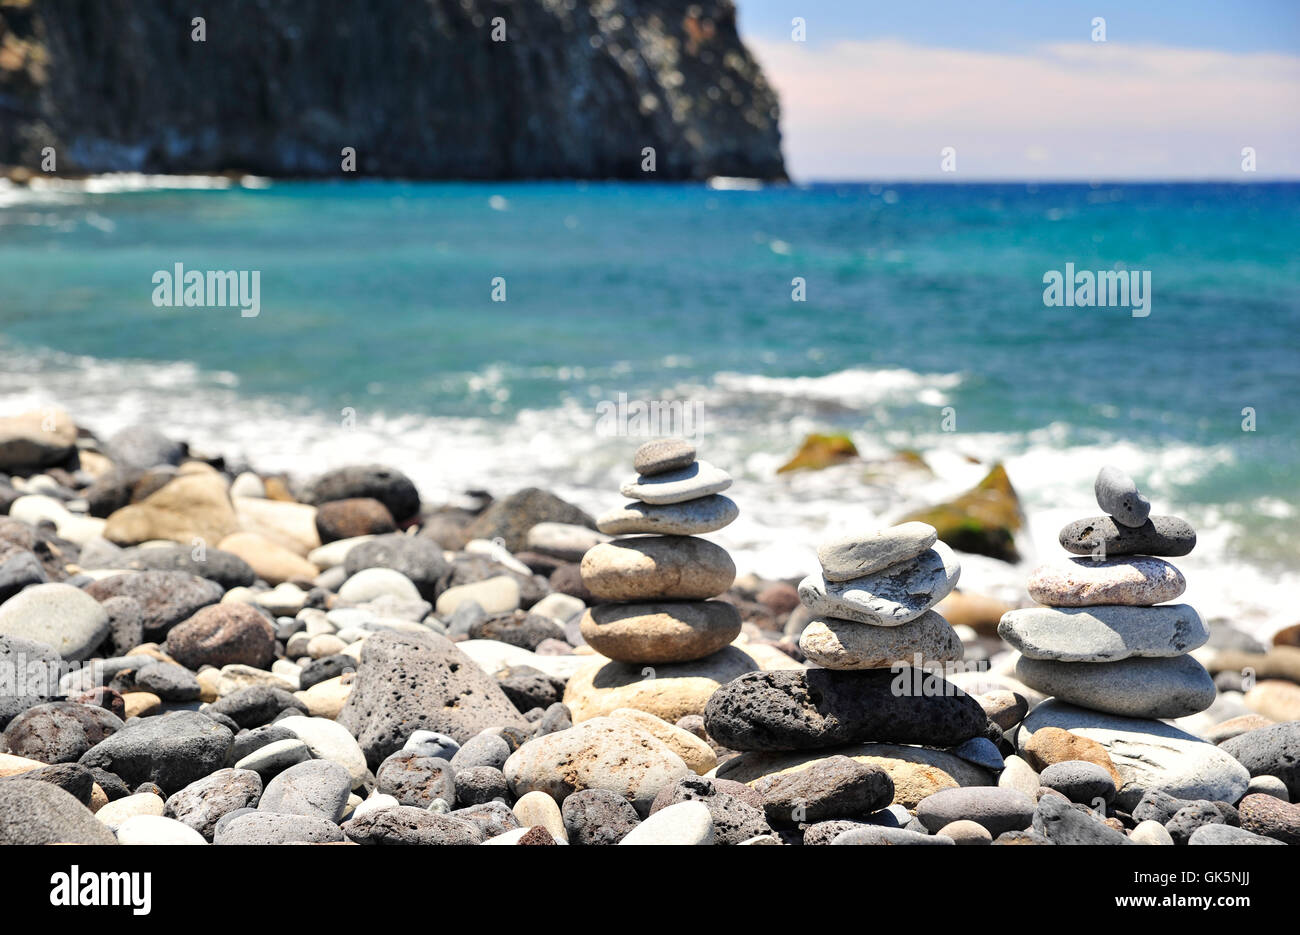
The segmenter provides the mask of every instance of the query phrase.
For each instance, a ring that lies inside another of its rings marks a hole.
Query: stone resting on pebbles
[[[1131,801],[1152,788],[1181,797],[1235,801],[1245,789],[1245,772],[1231,768],[1230,757],[1161,722],[1202,712],[1216,700],[1216,689],[1210,674],[1189,653],[1207,642],[1210,633],[1192,606],[1174,603],[1186,586],[1181,572],[1163,558],[1188,554],[1195,545],[1195,531],[1180,517],[1150,516],[1150,505],[1131,478],[1115,467],[1101,469],[1095,485],[1097,502],[1107,515],[1078,520],[1062,528],[1059,542],[1076,557],[1034,568],[1027,583],[1030,595],[1043,606],[1008,611],[999,622],[998,633],[1019,652],[1014,675],[1027,686],[1052,698],[1029,715],[1018,736],[1023,747],[1038,726],[1062,728],[1097,739],[1110,748],[1122,780],[1121,797]],[[1152,770],[1152,744],[1170,751],[1162,756],[1192,761],[1207,758],[1228,767],[1218,785],[1197,786],[1196,771]]]
[[[581,582],[597,601],[582,615],[579,631],[589,646],[611,662],[599,661],[572,676],[565,697],[576,720],[604,715],[619,707],[637,707],[673,721],[683,716],[700,714],[711,690],[735,676],[759,667],[747,654],[730,645],[741,632],[742,620],[733,604],[714,599],[731,588],[737,570],[725,549],[699,536],[724,528],[739,515],[735,503],[721,493],[731,485],[731,477],[708,462],[697,460],[694,446],[682,439],[663,439],[642,444],[633,457],[638,476],[622,485],[621,493],[635,499],[598,517],[597,530],[618,537],[595,545],[583,555],[580,565]]]

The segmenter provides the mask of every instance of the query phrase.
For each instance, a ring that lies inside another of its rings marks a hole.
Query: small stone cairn
[[[736,568],[727,550],[698,536],[724,528],[739,515],[735,502],[720,493],[731,486],[731,476],[707,462],[697,460],[694,446],[680,438],[648,441],[637,450],[632,463],[639,476],[621,486],[621,493],[633,501],[603,515],[596,521],[600,532],[621,537],[595,546],[585,553],[579,568],[584,585],[601,603],[592,606],[581,619],[581,633],[593,649],[615,661],[649,666],[700,660],[724,649],[740,634],[742,622],[737,609],[726,601],[710,600],[728,590],[735,579]]]
[[[1106,515],[1077,520],[1065,526],[1058,535],[1061,545],[1076,557],[1039,566],[1028,577],[1029,596],[1044,606],[1009,611],[1000,621],[998,633],[1020,652],[1014,674],[1026,685],[1068,704],[1113,715],[1151,719],[1178,719],[1205,710],[1215,701],[1216,689],[1210,674],[1188,653],[1206,643],[1210,634],[1196,611],[1188,604],[1171,603],[1185,591],[1185,578],[1175,566],[1161,558],[1187,555],[1196,544],[1196,533],[1185,520],[1172,516],[1150,516],[1151,506],[1128,475],[1114,467],[1104,467],[1096,477],[1096,500]]]

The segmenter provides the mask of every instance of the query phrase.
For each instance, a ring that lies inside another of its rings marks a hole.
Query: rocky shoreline
[[[262,473],[137,425],[103,440],[58,409],[0,418],[0,843],[274,844],[1297,844],[1300,829],[1300,641],[1292,627],[1267,645],[1177,603],[1183,577],[1165,558],[1188,554],[1196,533],[1178,517],[1160,517],[1121,472],[1103,471],[1095,494],[1104,515],[1063,528],[1060,544],[1079,558],[1033,571],[1029,590],[1043,607],[1010,608],[960,589],[962,544],[923,519],[825,542],[818,574],[773,581],[738,575],[726,551],[703,537],[760,506],[729,499],[730,477],[679,440],[629,447],[629,479],[598,518],[537,487],[497,499],[477,491],[456,505],[428,504],[400,467],[359,462],[302,478]]]

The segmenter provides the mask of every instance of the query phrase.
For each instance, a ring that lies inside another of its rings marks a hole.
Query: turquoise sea
[[[430,499],[478,486],[501,492],[530,483],[556,488],[596,510],[613,504],[635,440],[596,432],[597,405],[625,393],[631,399],[689,401],[702,412],[701,455],[736,473],[744,517],[728,544],[756,570],[794,575],[828,526],[881,518],[974,483],[993,459],[1004,459],[1029,511],[1038,557],[1055,556],[1054,529],[1091,510],[1091,476],[1108,460],[1134,473],[1161,512],[1179,512],[1197,522],[1203,542],[1184,567],[1214,609],[1262,627],[1292,623],[1300,560],[1300,184],[818,184],[733,191],[696,186],[583,183],[460,184],[235,182],[111,179],[0,190],[0,413],[58,402],[100,432],[142,418],[217,450],[243,453],[255,466],[306,473],[343,460],[393,460],[418,479]],[[773,473],[807,431],[848,431],[869,458],[903,447],[920,449],[935,473],[885,484],[858,468],[798,479]],[[155,307],[152,276],[179,263],[187,269],[259,271],[261,310],[253,319],[232,308]],[[1151,314],[1135,318],[1127,308],[1045,307],[1043,275],[1066,267],[1150,272]],[[799,278],[807,300],[791,300]]]

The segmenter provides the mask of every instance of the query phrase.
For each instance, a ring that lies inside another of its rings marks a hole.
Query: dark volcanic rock
[[[19,779],[47,782],[57,786],[70,794],[85,806],[91,805],[95,776],[88,768],[76,763],[59,763],[31,770],[9,777],[0,777],[0,782],[13,781]]]
[[[316,515],[316,527],[322,543],[368,535],[381,535],[396,532],[396,526],[391,513],[384,504],[373,498],[349,498],[341,500],[326,501],[319,506]]]
[[[241,664],[267,669],[274,659],[276,646],[274,628],[264,615],[252,605],[234,602],[202,608],[193,616],[174,626],[168,633],[166,647],[169,654],[183,665],[196,670],[203,665],[223,666],[230,664]]]
[[[201,687],[196,677],[189,669],[173,663],[159,662],[151,662],[135,672],[134,685],[136,689],[150,692],[157,695],[164,701],[190,701],[198,699],[201,693]]]
[[[865,815],[889,805],[894,796],[894,784],[888,773],[880,767],[862,764],[848,757],[836,755],[819,762],[816,766],[789,773],[779,773],[766,776],[754,784],[754,789],[762,798],[767,818],[771,823],[815,823],[834,818]]]
[[[400,804],[426,808],[436,799],[441,799],[449,803],[456,802],[456,772],[448,761],[441,758],[424,756],[413,750],[399,750],[385,759],[375,774],[378,792],[393,796]],[[464,804],[479,804],[477,801]]]
[[[197,831],[209,841],[213,839],[217,823],[221,818],[237,809],[257,807],[263,788],[262,780],[256,772],[240,769],[224,768],[188,785],[168,798],[165,804],[165,816],[177,819]]]
[[[529,726],[493,680],[445,638],[433,633],[423,634],[389,631],[370,636],[363,645],[361,661],[349,696],[337,720],[357,738],[373,769],[401,746],[413,731],[421,729],[443,732],[463,743],[486,727],[505,725],[529,732]]]
[[[195,550],[187,546],[176,545],[127,548],[111,567],[116,568],[165,571],[180,571],[216,582],[227,590],[235,587],[250,586],[255,582],[256,576],[251,566],[237,555],[216,548],[208,547],[203,550],[200,558],[195,558]]]
[[[88,750],[79,760],[84,766],[102,768],[119,776],[132,788],[146,781],[154,782],[167,792],[174,792],[223,766],[232,747],[233,735],[227,728],[196,712],[182,711],[160,716],[137,719]]]
[[[241,728],[253,728],[268,724],[285,710],[307,715],[306,705],[289,691],[268,685],[251,685],[221,697],[211,705],[209,710],[227,716]]]
[[[749,796],[747,786],[745,793],[735,787],[743,784],[697,776],[680,779],[673,786],[667,786],[656,795],[650,810],[650,815],[671,805],[687,801],[699,801],[707,807],[714,823],[714,843],[720,845],[737,845],[752,837],[772,833],[761,804]]]
[[[78,761],[85,752],[125,726],[122,720],[106,709],[72,702],[53,702],[35,706],[14,718],[4,730],[3,739],[8,752],[46,763],[70,763]]]
[[[376,499],[385,506],[395,521],[401,523],[418,514],[420,505],[418,491],[408,477],[394,468],[382,465],[373,464],[349,466],[329,471],[313,479],[302,491],[301,501],[318,506],[326,502],[362,498]]]
[[[357,662],[353,657],[345,654],[335,654],[310,661],[301,671],[299,677],[299,683],[300,689],[305,691],[314,685],[327,680],[355,670]]]
[[[133,598],[125,596],[118,596],[101,600],[101,606],[109,616],[109,636],[100,652],[122,655],[144,642],[143,612],[140,603]]]
[[[718,689],[709,700],[704,714],[708,735],[729,749],[781,751],[816,749],[850,743],[874,741],[949,747],[983,734],[987,720],[978,702],[937,676],[908,668],[896,676],[890,669],[844,670],[811,669],[756,672],[743,675]]]
[[[526,488],[492,504],[472,523],[466,533],[472,538],[503,539],[506,548],[513,553],[525,550],[527,546],[527,533],[535,525],[544,521],[584,526],[595,529],[594,519],[583,510],[542,489]]]
[[[1274,776],[1284,782],[1293,801],[1300,800],[1300,721],[1288,721],[1252,730],[1222,742],[1219,747],[1236,759],[1250,771],[1251,776],[1268,775]]]
[[[1041,798],[1033,815],[1032,830],[1058,845],[1124,845],[1133,843],[1127,836],[1103,823],[1085,807],[1071,804],[1063,797],[1049,795]]]
[[[69,793],[52,783],[18,778],[0,782],[0,845],[23,844],[56,844],[61,843],[115,845],[117,840],[108,827],[96,819],[89,809]]]
[[[509,789],[507,781],[501,770],[488,766],[478,766],[455,773],[455,802],[462,807],[488,803],[497,799],[509,801]]]
[[[85,588],[86,592],[102,603],[110,597],[123,596],[134,598],[140,604],[145,637],[151,640],[161,640],[176,623],[191,617],[202,608],[220,601],[224,593],[222,586],[216,582],[180,571],[144,571],[136,573],[112,576],[95,582]]]
[[[1106,556],[1141,555],[1175,557],[1189,554],[1196,545],[1196,533],[1184,519],[1172,516],[1152,516],[1140,527],[1130,527],[1118,524],[1109,516],[1099,516],[1075,521],[1063,527],[1059,534],[1060,544],[1069,552],[1080,555],[1088,555],[1102,545]]]
[[[30,584],[45,583],[49,578],[41,563],[33,551],[0,539],[0,603],[4,602]]]
[[[487,639],[496,640],[533,651],[545,639],[564,640],[564,629],[551,618],[522,611],[515,611],[510,613],[489,618],[472,624],[469,629],[469,636],[474,639]]]

